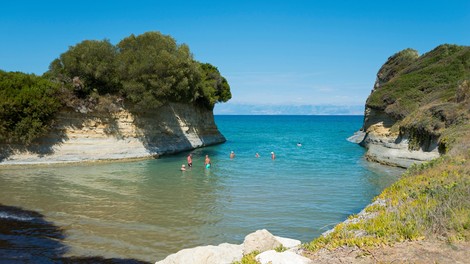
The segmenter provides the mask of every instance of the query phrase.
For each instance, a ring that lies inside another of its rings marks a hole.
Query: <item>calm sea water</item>
[[[44,215],[45,220],[62,230],[64,235],[60,242],[61,252],[66,256],[101,256],[109,258],[131,258],[153,262],[183,248],[224,242],[241,243],[245,235],[258,229],[266,228],[275,235],[299,239],[304,242],[308,242],[351,214],[359,212],[375,195],[396,180],[401,170],[369,163],[363,159],[364,149],[345,140],[360,128],[363,120],[363,116],[216,116],[216,123],[227,139],[227,143],[192,151],[194,167],[189,171],[182,172],[178,169],[185,163],[187,153],[150,160],[133,162],[51,167],[0,169],[0,203],[9,206],[16,206]],[[213,166],[209,171],[203,168],[205,154],[210,155]],[[0,218],[11,220],[15,213],[0,211]],[[237,154],[233,160],[229,158],[230,150]],[[271,160],[270,154],[273,150],[278,158]],[[254,158],[257,151],[261,157]]]

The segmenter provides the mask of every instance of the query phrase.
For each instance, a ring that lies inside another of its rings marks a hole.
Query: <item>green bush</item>
[[[52,123],[55,114],[61,106],[61,103],[57,97],[58,89],[58,85],[38,76],[15,72],[8,72],[0,71],[0,142],[5,144],[31,144],[34,140],[48,132]]]
[[[84,96],[89,95],[91,91],[96,90],[99,94],[114,93],[120,91],[120,79],[116,72],[116,61],[117,49],[108,40],[98,41],[85,40],[77,45],[70,47],[68,51],[60,55],[60,57],[52,62],[50,66],[50,70],[48,74],[52,77],[62,82],[71,84],[79,95]]]
[[[56,80],[67,86],[73,87],[76,96],[86,99],[94,91],[101,95],[110,94],[124,97],[134,110],[142,110],[155,109],[169,102],[192,103],[212,109],[217,102],[225,102],[231,98],[230,88],[225,78],[221,76],[217,68],[207,63],[201,63],[194,60],[188,46],[184,44],[179,45],[172,37],[156,32],[148,32],[137,36],[132,35],[122,40],[115,46],[108,41],[84,41],[72,47],[51,63],[49,71],[46,75],[50,78]]]

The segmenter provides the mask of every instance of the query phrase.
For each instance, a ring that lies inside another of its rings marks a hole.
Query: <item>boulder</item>
[[[224,243],[217,246],[210,245],[181,250],[174,254],[167,256],[164,260],[156,262],[156,264],[177,264],[186,263],[209,264],[223,264],[232,263],[241,259],[243,255],[242,253],[243,247],[242,245],[238,245],[232,244]]]
[[[257,255],[255,258],[258,261],[262,264],[266,264],[270,263],[271,264],[308,264],[313,263],[313,261],[305,257],[299,255],[291,251],[277,252],[274,250],[269,250]]]
[[[248,254],[254,251],[264,252],[265,251],[273,249],[282,245],[272,234],[265,229],[261,229],[263,230],[257,230],[257,231],[246,236],[243,245],[243,252],[244,254]]]

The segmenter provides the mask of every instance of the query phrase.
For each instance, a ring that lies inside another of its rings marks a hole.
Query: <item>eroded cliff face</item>
[[[438,139],[430,136],[428,144],[422,144],[415,148],[410,144],[410,136],[405,129],[400,132],[397,128],[399,125],[397,120],[387,114],[383,111],[366,107],[365,114],[363,131],[365,132],[363,140],[358,143],[367,148],[366,157],[368,160],[388,165],[406,168],[410,167],[413,163],[421,163],[439,157],[438,146]]]
[[[412,126],[404,126],[402,120],[406,117],[401,114],[403,112],[397,110],[400,106],[400,101],[396,98],[387,94],[381,95],[379,106],[371,100],[375,93],[384,87],[383,86],[396,77],[405,69],[414,63],[419,57],[416,51],[411,49],[407,49],[390,57],[377,73],[377,78],[372,91],[366,103],[366,105],[362,130],[364,137],[355,139],[359,144],[367,148],[366,159],[388,165],[406,168],[415,163],[421,163],[439,157],[438,144],[439,136],[424,130],[418,135]]]
[[[196,148],[225,142],[225,138],[219,131],[215,123],[212,111],[188,105],[171,103],[162,107],[159,110],[135,115],[124,109],[112,114],[98,113],[94,112],[83,114],[78,112],[64,111],[59,114],[55,127],[48,136],[39,140],[37,145],[26,149],[19,146],[13,146],[12,150],[5,153],[0,165],[41,164],[92,161],[147,158],[189,150]]]

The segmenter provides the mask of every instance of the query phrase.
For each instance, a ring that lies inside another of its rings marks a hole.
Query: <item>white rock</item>
[[[224,243],[217,246],[210,245],[181,250],[174,254],[167,256],[164,260],[156,262],[156,264],[184,264],[188,263],[201,264],[228,264],[237,261],[241,260],[243,255],[242,251],[243,247],[242,245],[238,245],[232,244]]]
[[[271,250],[261,253],[254,258],[262,264],[269,264],[267,263],[274,264],[309,264],[313,263],[313,261],[305,257],[299,255],[291,251],[277,252],[274,250]]]
[[[243,252],[244,254],[248,254],[256,250],[262,252],[273,249],[282,245],[272,234],[265,229],[261,229],[263,230],[257,230],[257,231],[246,236],[243,245]]]
[[[276,240],[280,242],[283,246],[283,247],[290,248],[296,247],[300,245],[301,245],[301,241],[299,240],[287,238],[276,236],[274,236]]]

